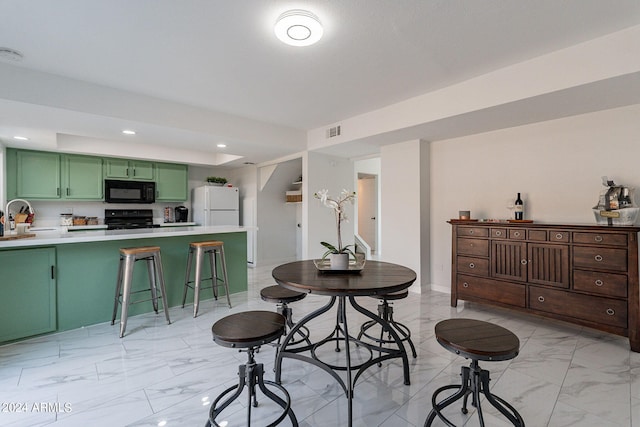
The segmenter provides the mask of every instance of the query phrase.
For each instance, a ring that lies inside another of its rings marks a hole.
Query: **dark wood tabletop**
[[[319,271],[315,266],[312,260],[305,260],[288,263],[278,266],[272,271],[272,275],[277,283],[289,289],[315,294],[333,296],[363,296],[380,295],[407,289],[416,279],[416,272],[406,267],[391,263],[368,260],[362,270],[358,272],[341,272]]]

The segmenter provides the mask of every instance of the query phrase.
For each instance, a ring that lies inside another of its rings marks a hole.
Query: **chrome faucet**
[[[10,213],[9,209],[12,204],[16,202],[21,202],[27,205],[30,213],[33,215],[34,211],[31,205],[27,200],[21,199],[14,199],[7,202],[4,213],[5,217],[5,231],[4,229],[5,234],[14,234],[18,231],[14,230],[11,230],[9,224],[9,219]]]

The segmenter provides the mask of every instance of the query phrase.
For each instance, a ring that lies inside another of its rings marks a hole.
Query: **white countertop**
[[[184,226],[182,227],[162,227],[145,229],[125,230],[107,230],[101,229],[97,230],[69,231],[62,227],[50,227],[39,230],[37,227],[29,231],[29,233],[36,233],[35,237],[24,238],[12,240],[0,241],[0,249],[11,248],[18,248],[34,246],[106,241],[181,236],[224,233],[245,232],[250,228],[245,227],[231,226],[214,226],[210,227],[198,226]]]

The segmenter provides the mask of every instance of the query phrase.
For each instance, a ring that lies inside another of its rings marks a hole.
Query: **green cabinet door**
[[[25,151],[19,150],[16,154],[16,197],[28,199],[57,199],[61,197],[61,184],[60,155],[56,153],[33,151]]]
[[[156,198],[157,201],[185,201],[188,197],[188,165],[163,163],[156,163],[156,189],[157,193]]]
[[[107,158],[105,161],[105,178],[115,179],[136,180],[153,180],[154,176],[153,169],[153,163],[151,162],[112,158]]]
[[[131,174],[130,179],[139,180],[154,180],[154,165],[152,162],[138,161],[130,161],[130,172]]]
[[[56,331],[56,282],[54,277],[55,265],[55,248],[37,248],[33,249],[7,250],[0,251],[0,270],[2,277],[0,285],[0,342],[12,340],[49,332]]]
[[[101,158],[86,156],[67,155],[63,157],[64,161],[63,172],[63,198],[69,200],[99,200],[103,199],[103,173],[102,168],[103,162]]]

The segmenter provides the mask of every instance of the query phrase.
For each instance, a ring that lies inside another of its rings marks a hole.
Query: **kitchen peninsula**
[[[111,320],[119,256],[119,248],[141,246],[160,246],[169,306],[181,305],[188,246],[191,241],[217,240],[224,241],[230,289],[231,293],[247,291],[247,262],[246,227],[224,226],[206,227],[196,226],[191,227],[167,227],[131,230],[67,231],[63,228],[35,231],[35,237],[4,241],[0,241],[0,271],[3,277],[0,287],[0,343],[49,332],[68,330]],[[140,265],[134,270],[134,290],[148,287],[146,267]],[[131,305],[129,316],[152,311],[151,302]]]

